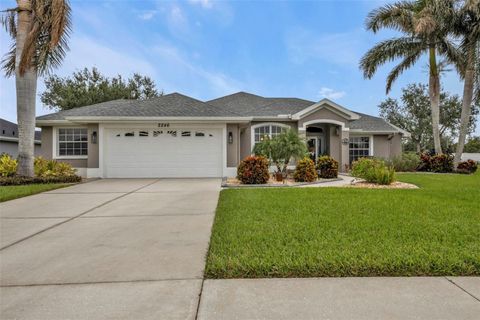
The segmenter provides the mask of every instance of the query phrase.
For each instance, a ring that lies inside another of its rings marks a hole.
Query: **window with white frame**
[[[88,133],[86,128],[62,128],[58,130],[58,146],[57,144],[58,152],[58,156],[88,156]]]
[[[349,142],[349,148],[350,162],[356,161],[360,158],[364,157],[368,157],[370,154],[370,137],[350,137]]]
[[[260,126],[254,128],[254,144],[255,144],[262,141],[266,138],[264,137],[272,138],[284,132],[289,128],[281,125],[269,124],[268,125]]]

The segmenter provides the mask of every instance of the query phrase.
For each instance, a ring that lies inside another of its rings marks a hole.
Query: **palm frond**
[[[412,37],[403,37],[401,38],[395,38],[383,41],[379,43],[367,52],[362,58],[360,62],[360,67],[363,71],[364,77],[369,79],[373,77],[379,67],[387,62],[396,60],[400,58],[414,56],[412,55],[420,54],[427,48],[427,44],[420,39]]]
[[[1,64],[6,76],[9,77],[15,74],[15,70],[16,52],[16,45],[14,42],[11,46],[10,50],[6,53],[2,59]]]
[[[366,28],[376,33],[383,28],[391,28],[400,31],[410,33],[413,28],[413,15],[415,7],[415,1],[400,1],[392,4],[388,4],[372,11],[368,15],[366,21]]]
[[[418,60],[421,56],[422,55],[422,51],[417,51],[408,56],[404,58],[402,62],[395,67],[389,74],[387,78],[386,91],[387,95],[389,93],[391,89],[393,84],[400,75],[406,70],[413,66]]]
[[[15,38],[17,33],[16,24],[16,8],[10,8],[12,9],[7,9],[1,12],[0,15],[0,24],[4,27],[6,32],[12,37],[10,38]]]

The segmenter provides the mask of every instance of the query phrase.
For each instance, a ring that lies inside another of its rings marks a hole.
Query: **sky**
[[[371,81],[364,79],[358,65],[363,54],[377,42],[397,35],[391,31],[382,31],[376,34],[366,31],[364,25],[366,16],[371,10],[388,2],[375,0],[325,1],[225,1],[200,0],[164,1],[127,0],[121,1],[105,0],[71,0],[73,31],[69,41],[70,49],[61,67],[54,71],[57,75],[66,76],[77,70],[94,66],[108,76],[120,75],[127,77],[137,72],[155,79],[158,88],[166,93],[177,92],[202,100],[206,100],[241,91],[269,97],[296,97],[315,101],[328,98],[354,111],[377,115],[379,103],[385,99],[385,79],[394,64],[390,63],[381,68]],[[0,117],[16,122],[15,82],[13,78],[6,78],[2,75],[0,79]],[[395,98],[400,96],[402,87],[414,82],[428,83],[427,62],[423,59],[399,78],[389,96]],[[451,93],[461,95],[463,85],[453,70],[442,75],[442,87]],[[10,39],[3,29],[0,34],[0,52],[2,56],[8,51]],[[43,106],[38,97],[36,113],[40,115],[53,112]],[[15,6],[14,0],[0,0],[0,10]],[[45,89],[42,77],[38,83],[38,95]],[[475,133],[480,135],[480,127]]]

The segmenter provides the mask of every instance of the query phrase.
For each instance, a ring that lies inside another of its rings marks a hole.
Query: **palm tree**
[[[463,152],[470,119],[472,112],[472,104],[474,99],[480,101],[480,0],[466,0],[457,12],[456,18],[454,24],[455,34],[461,38],[460,49],[462,53],[462,59],[456,61],[457,69],[464,81],[464,85],[462,106],[461,121],[459,133],[459,138],[454,159],[455,169],[461,160],[461,156]]]
[[[18,145],[18,163],[17,174],[23,176],[34,176],[33,166],[35,119],[35,111],[37,76],[45,74],[52,68],[58,67],[63,59],[68,48],[67,39],[71,29],[70,14],[70,7],[67,0],[17,0],[17,7],[3,11],[0,21],[13,40],[11,48],[2,61],[2,66],[7,77],[15,75],[16,83],[17,111],[18,133],[19,140]]]
[[[364,73],[365,78],[371,79],[379,67],[387,62],[399,59],[403,60],[387,76],[386,92],[388,94],[397,78],[406,70],[412,67],[424,53],[428,55],[429,67],[429,92],[431,107],[432,124],[435,152],[442,153],[440,140],[439,123],[440,113],[439,109],[440,99],[440,66],[436,56],[441,55],[447,57],[449,61],[455,59],[458,54],[454,45],[449,41],[447,23],[453,13],[453,0],[418,0],[416,1],[403,1],[392,4],[388,4],[372,11],[367,17],[366,28],[376,33],[383,28],[388,28],[402,32],[403,36],[382,41],[367,52],[361,59],[360,66]]]

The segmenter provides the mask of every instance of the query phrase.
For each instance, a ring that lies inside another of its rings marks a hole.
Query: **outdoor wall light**
[[[93,131],[91,137],[91,142],[92,144],[96,144],[97,142],[97,132],[95,131]]]
[[[230,132],[228,134],[228,143],[231,144],[233,143],[233,134],[234,133]]]
[[[349,143],[349,138],[343,138],[342,141],[343,146],[344,145],[348,145]]]

